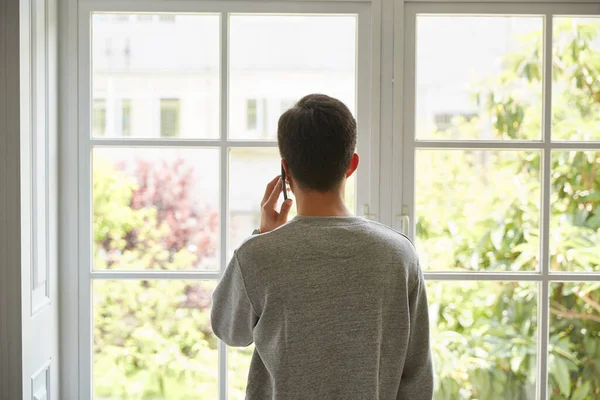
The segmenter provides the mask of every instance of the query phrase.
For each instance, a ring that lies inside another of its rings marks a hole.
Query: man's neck
[[[297,211],[299,216],[315,216],[319,217],[336,216],[352,216],[352,214],[345,205],[343,193],[343,189],[329,192],[306,191],[301,191],[296,194]]]

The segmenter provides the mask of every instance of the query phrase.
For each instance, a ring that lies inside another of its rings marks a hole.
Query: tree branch
[[[593,321],[600,323],[600,317],[590,314],[581,314],[571,311],[562,311],[551,308],[550,311],[551,313],[565,318],[574,319],[585,319]]]
[[[584,301],[600,313],[600,303],[597,302],[587,295],[578,293],[578,296]]]
[[[554,300],[550,303],[556,307],[562,310],[563,311],[568,311],[568,308],[567,308],[557,301]]]
[[[596,103],[600,103],[600,93],[594,91],[594,90],[591,84],[588,83],[584,77],[583,81],[584,86],[589,90],[591,96],[594,100]]]

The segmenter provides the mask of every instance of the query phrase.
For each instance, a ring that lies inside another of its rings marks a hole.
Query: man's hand
[[[283,190],[282,186],[281,177],[277,176],[267,185],[264,196],[261,202],[261,216],[260,233],[265,233],[274,230],[287,222],[289,212],[292,206],[292,200],[288,199],[283,203],[279,212],[276,209],[278,200]]]

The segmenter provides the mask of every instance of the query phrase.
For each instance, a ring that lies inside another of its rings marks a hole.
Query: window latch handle
[[[410,221],[408,206],[404,205],[403,204],[401,214],[398,214],[397,217],[400,221],[400,232],[407,236],[409,235]]]

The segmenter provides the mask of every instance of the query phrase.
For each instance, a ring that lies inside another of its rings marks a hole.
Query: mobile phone
[[[283,165],[281,165],[281,179],[283,192],[284,200],[287,200],[288,198],[286,186],[286,176],[285,171]]]

